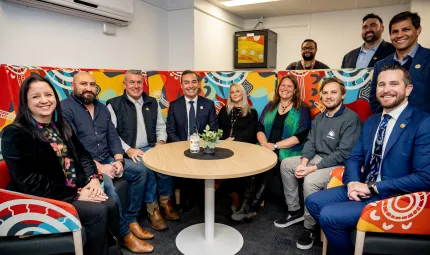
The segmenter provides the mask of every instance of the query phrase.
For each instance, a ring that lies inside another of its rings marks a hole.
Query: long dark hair
[[[295,109],[298,109],[303,106],[306,105],[301,98],[301,94],[298,82],[296,78],[296,77],[291,74],[287,74],[280,79],[273,98],[271,102],[270,103],[270,111],[272,111],[277,107],[280,102],[280,98],[279,91],[281,85],[284,79],[288,79],[293,83],[294,87],[294,92],[291,100]]]
[[[53,121],[57,127],[60,134],[63,139],[69,141],[72,135],[72,131],[70,125],[65,121],[63,117],[59,98],[57,93],[54,87],[50,81],[36,73],[31,73],[31,75],[24,80],[21,85],[19,97],[19,106],[17,115],[13,123],[14,124],[26,130],[36,138],[42,141],[45,141],[45,137],[43,135],[39,130],[36,125],[36,123],[28,106],[28,102],[27,95],[31,85],[36,82],[44,82],[48,84],[53,91],[57,104],[54,112],[55,118]]]

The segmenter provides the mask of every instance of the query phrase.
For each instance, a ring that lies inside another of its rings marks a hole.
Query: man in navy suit
[[[167,128],[168,142],[172,142],[185,141],[189,140],[190,135],[193,134],[196,128],[201,135],[206,126],[209,125],[211,130],[218,130],[218,123],[215,109],[214,102],[198,95],[199,90],[198,85],[199,84],[197,76],[193,71],[187,70],[181,74],[181,89],[183,90],[184,96],[181,97],[170,103],[167,119]],[[188,206],[189,196],[194,193],[202,194],[203,190],[203,182],[195,180],[191,180],[182,178],[176,178],[176,204],[181,200],[185,206]],[[179,193],[178,187],[181,191],[182,199],[178,199]],[[202,200],[204,198],[197,196],[198,200]],[[183,210],[179,206],[178,210]]]
[[[385,41],[381,37],[384,30],[383,20],[376,14],[371,13],[366,15],[363,19],[362,30],[362,39],[364,40],[364,44],[360,47],[353,50],[346,54],[343,59],[341,68],[373,68],[376,62],[383,59],[389,55],[393,54],[395,52],[395,48],[392,44]]]
[[[408,100],[413,88],[410,82],[411,78],[406,70],[397,66],[393,66],[380,70],[376,92],[377,98],[383,108],[383,113],[373,115],[366,121],[359,139],[345,164],[345,171],[343,177],[344,186],[336,187],[312,194],[307,198],[305,202],[309,212],[320,224],[326,236],[331,248],[331,254],[339,254],[343,255],[352,254],[353,250],[349,231],[355,228],[360,217],[362,209],[371,202],[402,194],[423,191],[430,191],[430,115],[421,111],[410,105]]]
[[[398,14],[393,17],[390,22],[390,38],[396,50],[396,52],[382,60],[377,62],[375,66],[369,99],[373,113],[381,112],[381,106],[376,99],[376,80],[382,68],[386,66],[398,65],[409,71],[414,88],[409,98],[410,104],[425,112],[430,113],[430,104],[427,102],[430,97],[430,50],[421,46],[418,43],[418,37],[421,33],[420,18],[417,13],[412,13],[407,11]]]

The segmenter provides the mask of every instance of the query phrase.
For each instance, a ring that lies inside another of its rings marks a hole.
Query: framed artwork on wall
[[[249,68],[267,68],[276,69],[277,38],[277,34],[271,30],[266,29],[262,30],[241,31],[235,32],[234,39],[234,68],[238,69]]]

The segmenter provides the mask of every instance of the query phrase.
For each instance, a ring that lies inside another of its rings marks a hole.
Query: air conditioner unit
[[[113,24],[120,26],[127,26],[132,21],[134,8],[133,5],[133,0],[3,0],[5,1],[42,9],[50,11],[79,17]]]

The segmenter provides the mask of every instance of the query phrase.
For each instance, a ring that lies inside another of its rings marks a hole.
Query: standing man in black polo
[[[122,146],[128,157],[138,164],[145,155],[145,152],[155,146],[161,146],[167,141],[166,126],[161,114],[161,110],[156,99],[147,95],[143,90],[143,84],[144,78],[140,70],[128,70],[125,74],[123,83],[125,88],[123,95],[107,100],[107,107],[111,113],[112,121],[116,128],[120,137]],[[151,170],[147,169],[148,176],[147,178],[144,199],[147,209],[149,219],[152,227],[157,230],[163,230],[168,227],[160,212],[160,208],[166,219],[171,220],[180,220],[180,215],[172,208],[171,197],[173,194],[173,177],[159,173],[155,173]],[[160,206],[158,203],[158,193],[160,197]]]
[[[181,97],[170,103],[167,119],[167,133],[169,142],[187,141],[193,132],[194,127],[197,127],[198,133],[202,134],[206,126],[209,125],[210,129],[214,131],[218,129],[218,122],[216,114],[214,102],[204,97],[198,96],[199,91],[198,84],[199,84],[197,76],[193,71],[187,70],[181,74],[181,89],[183,90],[184,96]],[[201,196],[203,188],[203,182],[195,181],[183,178],[177,178],[177,188],[181,189],[182,194],[180,199],[183,203],[187,203],[189,196],[194,195],[202,202],[204,196]]]
[[[314,40],[310,39],[305,39],[301,46],[301,54],[303,59],[295,62],[290,63],[286,69],[287,70],[302,70],[323,69],[330,69],[327,65],[323,63],[318,61],[315,59],[317,51],[317,44]]]
[[[362,31],[361,35],[364,42],[362,46],[351,51],[345,55],[343,59],[341,68],[373,68],[376,62],[383,59],[389,55],[395,52],[395,48],[392,44],[387,42],[382,39],[382,34],[384,31],[384,27],[382,19],[376,14],[370,13],[363,18]]]
[[[133,252],[138,253],[148,253],[153,251],[153,246],[146,242],[140,239],[152,239],[154,235],[141,228],[137,221],[137,217],[139,213],[144,193],[147,175],[146,169],[143,165],[134,163],[132,160],[123,158],[124,150],[122,149],[120,139],[111,120],[110,112],[105,105],[99,102],[96,98],[96,92],[97,86],[94,78],[89,72],[80,72],[74,75],[72,86],[73,93],[66,99],[61,102],[62,109],[64,117],[71,126],[85,148],[92,156],[97,166],[98,170],[103,173],[104,182],[104,190],[106,194],[117,202],[120,214],[120,234],[124,241],[126,247]],[[121,202],[111,180],[117,176],[122,176],[129,182],[128,191],[128,196],[126,210],[122,210]]]

